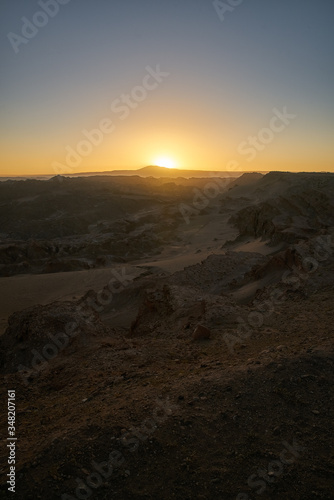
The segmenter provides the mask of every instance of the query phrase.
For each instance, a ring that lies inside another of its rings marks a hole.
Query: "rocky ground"
[[[79,299],[34,306],[10,315],[7,329],[0,339],[1,348],[0,367],[4,381],[1,398],[7,400],[7,389],[16,389],[17,434],[16,499],[94,498],[99,499],[192,499],[253,500],[257,498],[309,500],[334,498],[333,405],[334,360],[333,337],[334,249],[332,214],[332,177],[296,177],[290,178],[288,173],[240,179],[212,205],[204,209],[214,217],[230,215],[230,223],[238,227],[238,235],[209,256],[204,251],[210,241],[204,240],[196,263],[174,271],[157,260],[154,266],[147,258],[134,264],[137,271],[130,280],[118,263],[118,275],[98,291],[92,290]],[[0,498],[12,498],[3,475]],[[7,474],[7,449],[3,447],[1,472]],[[7,436],[7,422],[1,421],[3,435]],[[181,237],[179,224],[173,236]],[[262,251],[265,240],[269,251]],[[253,250],[240,252],[242,246]]]
[[[179,202],[190,199],[194,188],[206,184],[209,179],[182,179],[175,183],[170,178],[162,179],[131,177],[110,177],[68,178],[57,176],[47,181],[33,180],[0,182],[0,195],[2,202],[0,208],[0,276],[10,276],[20,274],[65,272],[109,266],[118,262],[125,262],[159,253],[163,246],[170,244],[176,228],[182,219],[178,206]]]

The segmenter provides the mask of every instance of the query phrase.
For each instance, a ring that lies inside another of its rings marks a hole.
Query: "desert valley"
[[[306,500],[333,499],[334,483],[333,428],[334,416],[333,384],[334,208],[334,174],[274,172],[190,174],[174,169],[150,169],[145,172],[74,176],[59,175],[42,180],[6,180],[0,183],[0,291],[2,299],[0,307],[2,398],[7,399],[7,390],[15,387],[17,431],[16,499],[23,499],[193,499],[252,500],[257,498]],[[0,498],[13,498],[3,475]],[[7,422],[2,422],[3,432],[7,435]],[[9,450],[2,448],[5,462]]]

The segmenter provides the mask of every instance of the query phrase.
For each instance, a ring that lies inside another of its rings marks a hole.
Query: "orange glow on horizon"
[[[176,168],[176,166],[177,166],[175,161],[169,157],[162,156],[157,158],[153,161],[153,165],[160,166],[158,167],[163,167],[171,169]]]

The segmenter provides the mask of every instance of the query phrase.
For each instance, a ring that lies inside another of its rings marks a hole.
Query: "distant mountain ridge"
[[[99,172],[77,173],[76,176],[85,175],[99,175],[122,176],[130,176],[153,177],[159,178],[162,177],[175,178],[182,177],[189,178],[193,177],[198,178],[203,178],[214,176],[220,177],[225,174],[229,176],[236,177],[244,173],[239,171],[233,172],[215,171],[179,169],[177,168],[168,168],[154,165],[150,165],[134,170],[118,170]],[[72,173],[67,175],[73,175]]]
[[[150,165],[134,170],[122,170],[81,172],[65,173],[61,176],[66,177],[76,177],[99,176],[133,176],[176,179],[180,177],[185,178],[198,178],[221,177],[231,177],[236,178],[246,173],[250,174],[255,172],[265,174],[269,172],[262,172],[256,171],[252,172],[238,171],[224,171],[202,170],[194,170],[162,167],[154,165]],[[0,181],[33,179],[44,180],[50,179],[58,175],[49,174],[43,175],[11,176],[0,176]]]

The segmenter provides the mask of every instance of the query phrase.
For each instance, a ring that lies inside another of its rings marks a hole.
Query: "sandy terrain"
[[[61,300],[69,301],[73,300],[77,300],[90,290],[99,291],[105,286],[113,276],[111,269],[93,269],[93,270],[62,273],[37,275],[21,275],[5,278],[0,278],[0,295],[2,298],[0,305],[0,325],[2,334],[7,325],[8,318],[13,312],[39,304],[44,305]],[[140,274],[141,270],[133,266],[124,265],[125,271],[127,275],[135,276]],[[120,266],[115,266],[115,270],[120,270]]]
[[[235,238],[239,233],[229,222],[230,215],[223,215],[218,213],[220,206],[219,198],[210,205],[211,213],[206,215],[200,215],[191,218],[189,224],[184,222],[179,225],[177,230],[178,244],[172,244],[163,248],[158,255],[153,259],[143,257],[140,259],[128,262],[121,266],[117,265],[103,269],[95,269],[84,271],[51,273],[53,274],[23,275],[0,278],[0,294],[3,298],[0,305],[0,334],[6,328],[8,316],[15,311],[39,304],[46,304],[59,300],[75,300],[82,296],[91,289],[97,292],[105,286],[112,276],[112,269],[124,268],[127,275],[138,275],[142,266],[155,267],[169,273],[184,269],[188,265],[199,263],[213,253],[224,254],[223,244],[227,241]],[[252,243],[253,251],[268,252],[273,251],[267,248],[263,242]],[[158,212],[156,209],[139,212],[137,217]]]
[[[130,213],[107,219],[104,205],[110,194],[94,199],[97,222],[88,210],[78,222],[82,234],[67,247],[68,235],[55,243],[56,227],[28,224],[29,230],[48,231],[48,241],[44,248],[36,236],[33,244],[25,248],[26,239],[2,249],[12,275],[0,277],[2,327],[9,323],[0,340],[1,398],[7,398],[7,387],[15,387],[19,443],[16,498],[20,500],[93,498],[99,500],[169,499],[238,500],[266,499],[333,500],[334,351],[333,347],[334,239],[334,175],[272,173],[239,177],[186,225],[177,209],[180,202],[192,203],[192,189],[180,192],[152,198],[152,188],[166,192],[166,186],[138,184],[141,206],[132,206]],[[90,269],[39,274],[47,259],[53,259],[56,246],[63,252],[57,259],[59,267],[68,266],[66,250],[70,252],[73,266],[79,266],[83,255]],[[33,274],[22,274],[19,255],[25,249]],[[128,278],[123,286],[109,287],[116,270]],[[68,212],[59,219],[70,230],[72,222]],[[36,203],[25,193],[19,195],[24,204]],[[9,498],[2,478],[0,500]],[[115,194],[113,201],[116,212],[124,208]],[[7,450],[1,449],[0,457],[6,464]],[[77,210],[69,199],[66,210]],[[1,429],[6,436],[6,422],[1,422]],[[110,258],[111,245],[118,258]],[[135,189],[133,179],[125,187]]]

